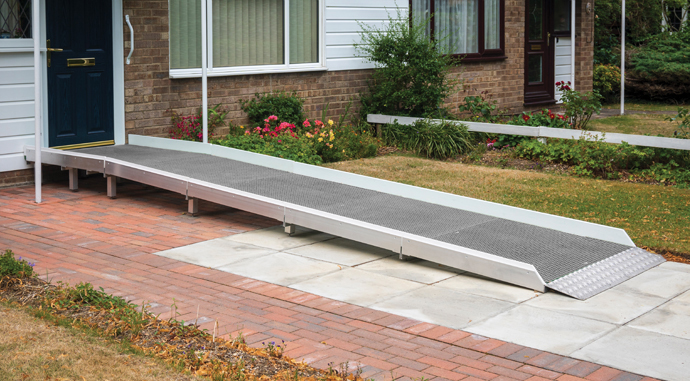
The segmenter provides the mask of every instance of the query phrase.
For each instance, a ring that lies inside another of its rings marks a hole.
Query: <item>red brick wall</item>
[[[170,79],[168,74],[168,29],[167,0],[124,0],[124,8],[138,32],[135,52],[132,64],[125,67],[126,133],[165,136],[170,125],[168,109],[187,114],[194,112],[201,104],[201,85],[199,79]],[[359,92],[365,88],[366,79],[370,72],[366,70],[252,75],[209,78],[209,105],[221,103],[230,110],[229,119],[237,124],[247,123],[246,115],[240,110],[238,100],[247,99],[257,92],[284,90],[295,91],[306,100],[305,109],[310,117],[318,117],[325,106],[329,105],[329,116],[333,117],[342,113],[350,98],[358,98]],[[505,25],[506,34],[505,41],[507,59],[501,61],[466,63],[453,71],[453,75],[464,80],[465,86],[447,100],[448,106],[455,109],[465,96],[478,94],[482,91],[488,90],[501,106],[515,112],[523,111],[524,53],[524,28],[525,6],[524,0],[506,0]],[[129,36],[125,27],[125,51],[128,52]],[[357,102],[352,110],[357,112]]]
[[[576,66],[575,79],[576,77],[575,89],[579,91],[591,91],[593,88],[593,61],[594,7],[594,0],[578,0],[576,4]],[[590,4],[590,12],[587,14],[587,4]]]

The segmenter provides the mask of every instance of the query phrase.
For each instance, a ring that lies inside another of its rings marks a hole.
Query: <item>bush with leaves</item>
[[[524,126],[539,127],[562,128],[568,129],[573,128],[568,121],[568,118],[563,115],[554,113],[549,109],[544,109],[540,111],[527,112],[517,115],[512,119],[507,122],[507,124]]]
[[[241,109],[248,115],[250,122],[254,125],[262,125],[264,120],[270,116],[277,116],[280,120],[299,126],[305,119],[303,111],[304,99],[300,98],[296,93],[275,92],[273,93],[256,93],[253,98],[248,100],[240,100]]]
[[[601,100],[602,98],[597,91],[583,93],[574,90],[570,87],[571,83],[563,81],[555,84],[562,93],[561,100],[565,109],[565,116],[570,119],[571,126],[576,129],[587,130],[588,123],[594,113],[599,114],[602,108]]]
[[[396,19],[389,15],[389,21],[380,29],[360,23],[362,43],[356,45],[357,51],[369,62],[374,63],[375,69],[368,83],[368,90],[360,96],[362,105],[360,112],[363,120],[367,114],[388,114],[393,115],[427,117],[436,116],[440,113],[445,114],[441,109],[444,101],[454,90],[460,82],[449,77],[449,71],[455,62],[443,41],[433,40],[426,35],[426,24],[430,22],[410,24],[408,18],[399,12]]]
[[[478,96],[466,96],[462,104],[458,107],[462,117],[465,116],[464,120],[475,122],[492,123],[498,122],[503,112],[496,112],[497,106],[497,101],[493,99],[491,94],[487,91],[483,91]]]
[[[388,125],[383,130],[383,139],[390,145],[395,145],[405,149],[430,158],[439,159],[448,159],[469,152],[474,146],[477,141],[477,137],[470,133],[466,125],[456,122],[443,121],[439,122],[428,119],[420,119],[412,125],[403,125],[396,122]]]
[[[600,94],[605,102],[611,103],[619,99],[620,95],[621,72],[619,66],[604,64],[599,64],[594,66],[593,77],[593,84],[594,90]]]
[[[516,146],[515,154],[519,157],[529,159],[541,160],[571,165],[573,173],[579,176],[604,178],[611,179],[619,178],[622,171],[627,171],[639,177],[669,183],[690,184],[690,155],[688,151],[633,146],[626,143],[618,144],[607,143],[595,135],[586,135],[578,140],[550,139],[547,145],[534,140],[525,141]]]
[[[202,110],[200,107],[195,115],[183,116],[171,109],[171,120],[173,125],[169,132],[169,136],[173,139],[199,141],[203,140]],[[208,137],[212,138],[215,130],[226,125],[226,117],[228,113],[227,109],[218,104],[208,110]]]
[[[665,119],[672,122],[678,122],[678,129],[674,131],[674,136],[678,138],[686,139],[690,139],[690,110],[683,107],[679,107],[677,115]]]
[[[661,33],[648,39],[644,45],[630,50],[630,56],[627,62],[626,81],[626,91],[640,98],[675,101],[690,98],[690,28],[682,31],[673,33]]]
[[[33,268],[35,264],[27,261],[21,258],[15,258],[12,250],[6,250],[0,257],[0,278],[7,276],[18,277],[29,277],[33,275]]]

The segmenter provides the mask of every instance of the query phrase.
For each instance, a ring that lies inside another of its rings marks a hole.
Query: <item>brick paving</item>
[[[423,378],[436,381],[515,380],[603,381],[640,380],[649,381],[653,379],[574,359],[338,301],[280,286],[158,256],[151,253],[198,242],[276,225],[276,221],[202,201],[199,216],[193,217],[185,214],[186,203],[183,196],[132,183],[122,184],[118,190],[118,198],[113,200],[105,196],[105,181],[99,177],[80,182],[80,192],[70,193],[64,183],[44,185],[44,202],[39,205],[33,203],[33,186],[0,189],[0,249],[11,249],[17,254],[37,263],[36,271],[54,282],[61,281],[73,284],[86,281],[138,304],[147,303],[150,310],[164,318],[176,314],[178,320],[195,322],[210,331],[218,321],[221,335],[235,337],[241,333],[251,345],[259,347],[266,341],[286,341],[288,355],[321,368],[348,362],[351,371],[361,366],[363,376],[377,380],[407,380]]]

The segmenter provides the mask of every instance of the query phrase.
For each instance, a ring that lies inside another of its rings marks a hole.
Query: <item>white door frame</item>
[[[114,106],[113,110],[114,126],[114,136],[115,144],[125,144],[125,115],[124,82],[124,41],[123,22],[124,18],[123,11],[123,0],[112,0],[112,34],[113,42],[112,46],[113,52],[113,98]],[[42,98],[43,132],[43,147],[49,147],[48,99],[47,68],[47,57],[43,53],[41,66],[42,74]],[[40,2],[41,12],[41,43],[42,51],[45,51],[46,33],[46,11],[45,0],[33,0]]]

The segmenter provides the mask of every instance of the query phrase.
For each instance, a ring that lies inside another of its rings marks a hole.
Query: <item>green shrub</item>
[[[426,23],[410,25],[408,17],[398,12],[397,20],[389,15],[389,21],[380,29],[360,23],[362,42],[356,46],[358,52],[376,67],[368,83],[368,90],[360,96],[362,106],[360,110],[362,119],[366,119],[367,114],[384,114],[427,117],[438,114],[445,99],[452,93],[459,82],[448,77],[453,61],[452,55],[445,54],[447,50],[440,41],[430,40],[426,35]]]
[[[169,132],[169,136],[173,139],[199,141],[203,141],[202,109],[200,107],[195,115],[183,116],[171,109],[171,120],[173,125]],[[216,129],[227,125],[225,120],[228,113],[227,109],[218,104],[208,110],[208,137],[212,138]]]
[[[445,159],[454,157],[468,152],[472,150],[477,139],[468,130],[466,125],[459,123],[454,123],[443,121],[439,123],[428,119],[423,119],[418,121],[413,125],[403,125],[396,123],[387,125],[383,130],[383,135],[384,139],[388,144],[400,146],[402,148],[430,158],[439,159]]]
[[[655,179],[657,181],[689,184],[690,172],[686,169],[690,164],[690,153],[686,151],[646,147],[638,147],[623,143],[619,145],[606,143],[597,137],[591,135],[575,140],[550,139],[548,144],[543,144],[535,140],[524,141],[517,146],[515,152],[516,156],[528,159],[541,160],[571,165],[573,173],[580,176],[612,179],[617,178],[626,171],[642,177]]]
[[[462,116],[464,113],[468,117],[463,119],[474,122],[493,123],[498,122],[500,116],[495,113],[497,106],[497,101],[492,99],[492,95],[490,95],[488,91],[484,91],[476,96],[469,96],[465,97],[463,103],[459,105],[459,110]]]
[[[627,62],[626,81],[626,91],[630,90],[631,94],[643,98],[676,101],[690,97],[690,29],[674,33],[661,33],[648,39],[645,45],[634,49],[630,49],[630,57]]]
[[[593,87],[603,98],[608,103],[613,102],[620,97],[620,84],[621,76],[620,67],[613,65],[609,65],[599,64],[594,66],[593,77]]]
[[[14,258],[14,253],[10,250],[6,250],[0,257],[0,277],[10,276],[15,277],[29,277],[34,275],[33,268],[35,264],[25,260],[20,257],[17,259]]]
[[[263,136],[254,134],[238,136],[228,135],[225,139],[212,141],[213,143],[232,148],[253,152],[300,162],[308,164],[319,165],[323,163],[323,159],[318,155],[312,144],[307,139],[299,139],[288,135],[277,137]]]
[[[253,98],[248,100],[240,100],[241,109],[248,115],[249,119],[253,126],[263,125],[265,119],[272,115],[278,116],[279,120],[288,122],[300,127],[305,118],[303,111],[304,99],[300,98],[296,93],[275,92],[273,93],[256,93]]]
[[[581,93],[570,88],[571,83],[563,81],[555,84],[562,93],[561,99],[565,110],[565,115],[570,121],[571,126],[576,129],[587,130],[588,123],[594,113],[599,114],[602,108],[601,102],[602,98],[600,94],[596,91]]]
[[[550,109],[544,109],[540,111],[527,112],[517,115],[512,119],[507,122],[507,124],[516,125],[536,127],[564,128],[568,129],[572,128],[565,116],[553,113]]]
[[[683,107],[678,107],[678,114],[672,117],[665,118],[665,119],[672,122],[679,121],[678,130],[674,131],[674,136],[678,138],[690,139],[690,110]]]

